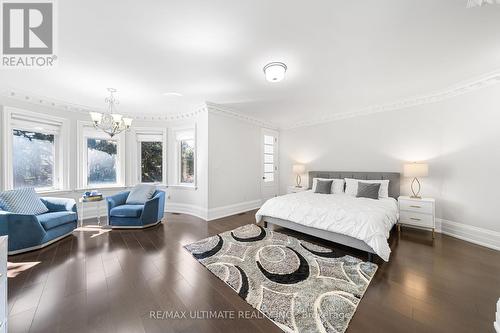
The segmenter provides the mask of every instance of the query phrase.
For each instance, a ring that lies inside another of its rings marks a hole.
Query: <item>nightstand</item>
[[[309,189],[306,187],[300,187],[292,186],[288,186],[287,188],[287,192],[288,194],[292,193],[296,193],[306,191]]]
[[[418,199],[405,196],[401,196],[398,198],[399,208],[399,217],[398,230],[400,230],[400,226],[403,225],[413,227],[428,229],[432,229],[432,236],[434,239],[435,227],[435,200],[432,198],[426,198]]]

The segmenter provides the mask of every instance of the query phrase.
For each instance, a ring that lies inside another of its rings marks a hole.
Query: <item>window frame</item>
[[[69,168],[70,164],[69,157],[69,120],[64,118],[39,113],[17,108],[9,107],[4,107],[3,114],[2,125],[4,148],[3,147],[4,170],[2,186],[3,190],[9,190],[14,189],[13,150],[13,129],[54,135],[54,147],[53,186],[49,187],[34,187],[38,193],[46,193],[62,191],[68,191],[70,175]]]
[[[191,188],[197,188],[197,159],[198,161],[197,133],[196,126],[187,128],[177,129],[174,131],[175,149],[175,174],[176,186]],[[182,168],[181,165],[182,161],[181,152],[181,142],[186,140],[193,140],[194,144],[193,167],[193,182],[191,183],[181,182],[181,172]]]
[[[77,152],[78,156],[78,190],[111,188],[122,188],[126,186],[125,177],[126,172],[125,155],[125,133],[123,132],[117,135],[112,138],[107,134],[99,130],[94,128],[91,122],[83,121],[78,121],[78,148]],[[87,140],[88,138],[96,139],[111,140],[115,140],[117,145],[116,170],[116,183],[90,184],[88,182],[88,151]]]
[[[168,141],[167,130],[164,128],[135,128],[134,130],[136,145],[136,159],[135,169],[134,182],[138,184],[150,184],[158,186],[167,186],[168,182]],[[162,142],[162,182],[142,183],[142,142]]]

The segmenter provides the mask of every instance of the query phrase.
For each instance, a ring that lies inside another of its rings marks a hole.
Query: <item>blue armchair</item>
[[[8,251],[9,255],[16,254],[42,248],[59,240],[71,234],[77,226],[78,219],[75,200],[71,199],[60,198],[40,197],[50,212],[38,215],[26,215],[13,213],[0,209],[0,235],[8,235]]]
[[[165,192],[156,190],[153,196],[144,205],[126,204],[127,199],[130,191],[126,191],[118,193],[115,195],[107,197],[108,211],[108,217],[109,225],[113,228],[146,228],[157,224],[161,222],[164,216],[165,196]]]

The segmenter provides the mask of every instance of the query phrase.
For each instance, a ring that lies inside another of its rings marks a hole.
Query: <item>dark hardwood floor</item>
[[[9,271],[9,332],[267,332],[281,332],[274,324],[266,319],[221,319],[200,320],[194,319],[158,320],[150,319],[150,311],[188,311],[219,310],[250,311],[247,315],[258,315],[253,309],[233,291],[196,261],[182,246],[189,243],[254,221],[253,212],[208,222],[186,215],[167,215],[165,223],[146,230],[114,230],[109,232],[96,230],[75,231],[73,235],[42,250],[9,257],[12,267]],[[500,295],[500,252],[492,250],[439,234],[433,242],[429,232],[404,228],[400,235],[394,230],[390,239],[392,254],[390,263],[377,262],[379,267],[348,328],[348,332],[493,332],[495,305]],[[349,254],[365,257],[362,253],[347,249]],[[324,242],[314,239],[318,243],[334,248],[332,243]],[[296,233],[287,232],[297,237],[312,239]]]

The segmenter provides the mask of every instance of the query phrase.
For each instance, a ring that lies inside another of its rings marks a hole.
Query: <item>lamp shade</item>
[[[301,164],[294,164],[292,168],[293,169],[293,173],[296,174],[301,174],[305,173],[305,166]]]
[[[428,164],[424,163],[410,163],[404,165],[404,169],[403,172],[405,177],[424,177],[428,175]]]
[[[94,112],[89,112],[90,115],[93,122],[95,122],[100,123],[102,119],[102,113]]]

